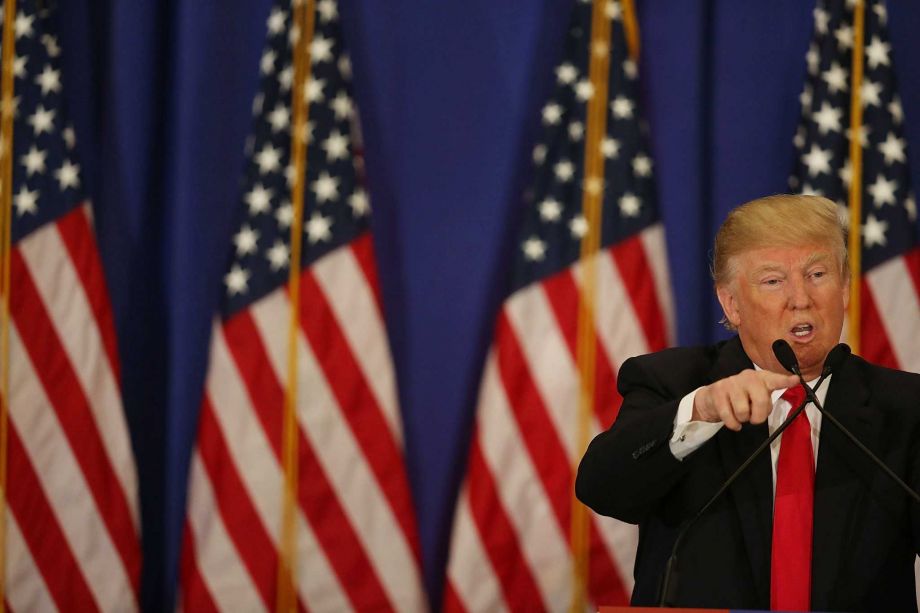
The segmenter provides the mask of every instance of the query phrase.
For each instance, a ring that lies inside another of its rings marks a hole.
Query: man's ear
[[[728,322],[732,324],[736,329],[739,326],[741,318],[736,299],[730,287],[725,284],[716,288],[717,297],[719,301]]]

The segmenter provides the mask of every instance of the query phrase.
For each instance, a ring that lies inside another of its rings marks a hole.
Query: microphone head
[[[838,367],[851,352],[851,348],[846,343],[840,343],[831,350],[825,359],[824,367],[822,373],[825,376],[829,374]]]
[[[790,372],[795,374],[799,374],[799,368],[798,361],[793,350],[787,341],[783,339],[777,339],[772,345],[773,353],[781,365]]]

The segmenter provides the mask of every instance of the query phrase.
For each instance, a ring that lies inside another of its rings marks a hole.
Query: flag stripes
[[[576,446],[576,404],[578,400],[575,317],[583,270],[576,264],[535,284],[522,288],[507,299],[497,319],[495,334],[483,375],[469,467],[456,514],[444,607],[446,611],[537,610],[562,611],[570,605],[572,568],[570,530],[573,467],[582,453]],[[655,272],[649,250],[663,250],[661,226],[656,224],[633,238],[598,252],[596,265],[598,295],[594,340],[598,344],[593,433],[611,425],[620,401],[615,389],[616,370],[626,358],[649,351],[670,334],[670,294],[658,294],[657,274],[667,274],[660,264]],[[631,588],[631,572],[637,538],[635,527],[592,515],[590,525],[590,557],[588,590],[593,603],[626,602]],[[466,575],[474,568],[480,569],[472,577]]]
[[[365,236],[326,255],[301,273],[298,416],[300,459],[298,557],[302,562],[298,578],[299,603],[308,610],[423,610],[426,606],[420,587],[419,550],[402,455],[393,375],[374,279],[364,272],[372,267],[370,238]],[[273,608],[280,520],[282,383],[286,360],[286,335],[276,322],[285,321],[290,304],[282,287],[223,322],[216,321],[190,494],[188,539],[192,547],[183,552],[183,604],[189,610],[212,599],[218,610],[237,609],[241,600],[217,595],[227,578],[215,569],[234,569],[235,576],[247,576],[240,588],[257,611]]]
[[[30,559],[45,581],[11,581],[18,571],[12,565],[8,571],[9,603],[30,603],[53,601],[59,609],[136,610],[141,558],[138,540],[137,485],[120,397],[114,333],[103,276],[87,216],[89,205],[85,203],[20,240],[11,252],[10,445],[9,524],[20,532],[18,542],[30,548]],[[19,588],[30,595],[17,595]]]
[[[878,359],[888,363],[887,365],[920,373],[920,341],[910,335],[904,335],[903,330],[920,330],[920,277],[917,263],[920,258],[920,250],[915,250],[902,258],[893,258],[875,267],[864,276],[864,293],[870,295],[865,298],[884,297],[884,300],[872,301],[872,305],[864,305],[865,310],[871,309],[873,318],[877,318],[877,324],[870,324],[868,314],[864,314],[863,331],[863,342],[867,359],[872,360],[868,352],[875,342],[887,340],[884,351],[876,348],[873,352]],[[880,330],[879,339],[871,339]]]

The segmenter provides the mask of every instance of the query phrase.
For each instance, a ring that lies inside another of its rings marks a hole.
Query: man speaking
[[[820,197],[783,195],[759,199],[733,209],[717,234],[713,254],[713,275],[726,326],[738,333],[733,339],[708,347],[671,349],[626,361],[618,373],[618,388],[624,400],[614,425],[592,441],[579,467],[576,485],[577,498],[599,513],[640,525],[632,604],[658,604],[666,567],[679,532],[686,526],[666,583],[669,604],[698,607],[838,611],[917,611],[913,567],[920,544],[920,505],[832,422],[835,418],[913,490],[920,488],[920,375],[885,369],[838,350],[826,360],[839,341],[848,302],[848,273],[844,234],[833,202]],[[789,343],[805,381],[812,387],[827,417],[810,401],[690,526],[706,503],[805,400],[805,390],[774,355],[773,344],[779,340]]]

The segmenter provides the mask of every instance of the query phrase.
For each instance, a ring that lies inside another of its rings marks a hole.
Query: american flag
[[[519,235],[512,247],[512,270],[509,293],[498,313],[491,347],[485,363],[468,466],[455,515],[444,604],[445,611],[566,611],[573,601],[572,504],[575,465],[583,453],[577,432],[579,397],[577,313],[587,265],[578,255],[589,224],[582,207],[588,105],[597,92],[589,73],[589,50],[593,48],[591,2],[576,2],[562,60],[555,68],[555,89],[541,111],[542,133],[533,151],[534,174]],[[591,255],[596,273],[596,302],[589,340],[596,348],[591,434],[611,426],[621,401],[616,391],[616,372],[626,358],[665,347],[672,338],[672,311],[662,226],[657,213],[650,150],[638,98],[637,65],[627,48],[623,24],[632,20],[631,4],[602,0],[603,18],[611,21],[609,98],[599,106],[606,115],[606,132],[594,143],[603,157],[604,186],[600,249]],[[596,604],[627,604],[638,532],[635,528],[608,518],[590,516],[587,599]]]
[[[887,32],[887,12],[883,1],[870,0],[865,3],[863,76],[860,94],[864,114],[858,134],[862,148],[861,274],[860,353],[869,360],[886,366],[920,372],[920,235],[918,231],[916,202],[911,185],[903,126],[904,114],[896,86],[891,45]],[[854,0],[819,0],[814,11],[815,35],[806,56],[808,75],[801,98],[803,115],[795,136],[796,162],[790,184],[793,189],[808,193],[818,193],[838,202],[842,219],[850,219],[847,207],[852,171],[850,156],[850,103],[852,87],[851,66],[854,43]]]
[[[137,610],[141,557],[138,533],[137,478],[120,393],[120,374],[113,320],[74,137],[64,104],[60,43],[54,31],[55,18],[48,6],[39,10],[34,1],[23,1],[15,18],[13,173],[10,272],[9,424],[6,523],[6,602],[12,610],[35,611],[76,610]]]
[[[420,550],[403,455],[403,438],[392,363],[384,324],[371,235],[369,201],[361,182],[360,157],[349,60],[343,41],[337,1],[321,0],[315,4],[315,33],[308,42],[311,65],[301,93],[309,103],[300,308],[297,411],[299,459],[295,588],[300,608],[319,611],[372,610],[424,611],[427,607],[420,574]],[[270,11],[266,45],[260,61],[261,75],[240,198],[233,211],[239,218],[224,279],[220,308],[213,323],[210,359],[191,470],[181,566],[181,597],[184,610],[262,611],[274,609],[282,523],[282,424],[290,301],[287,284],[290,263],[291,187],[295,175],[290,164],[292,64],[294,31],[290,4],[277,2]]]

